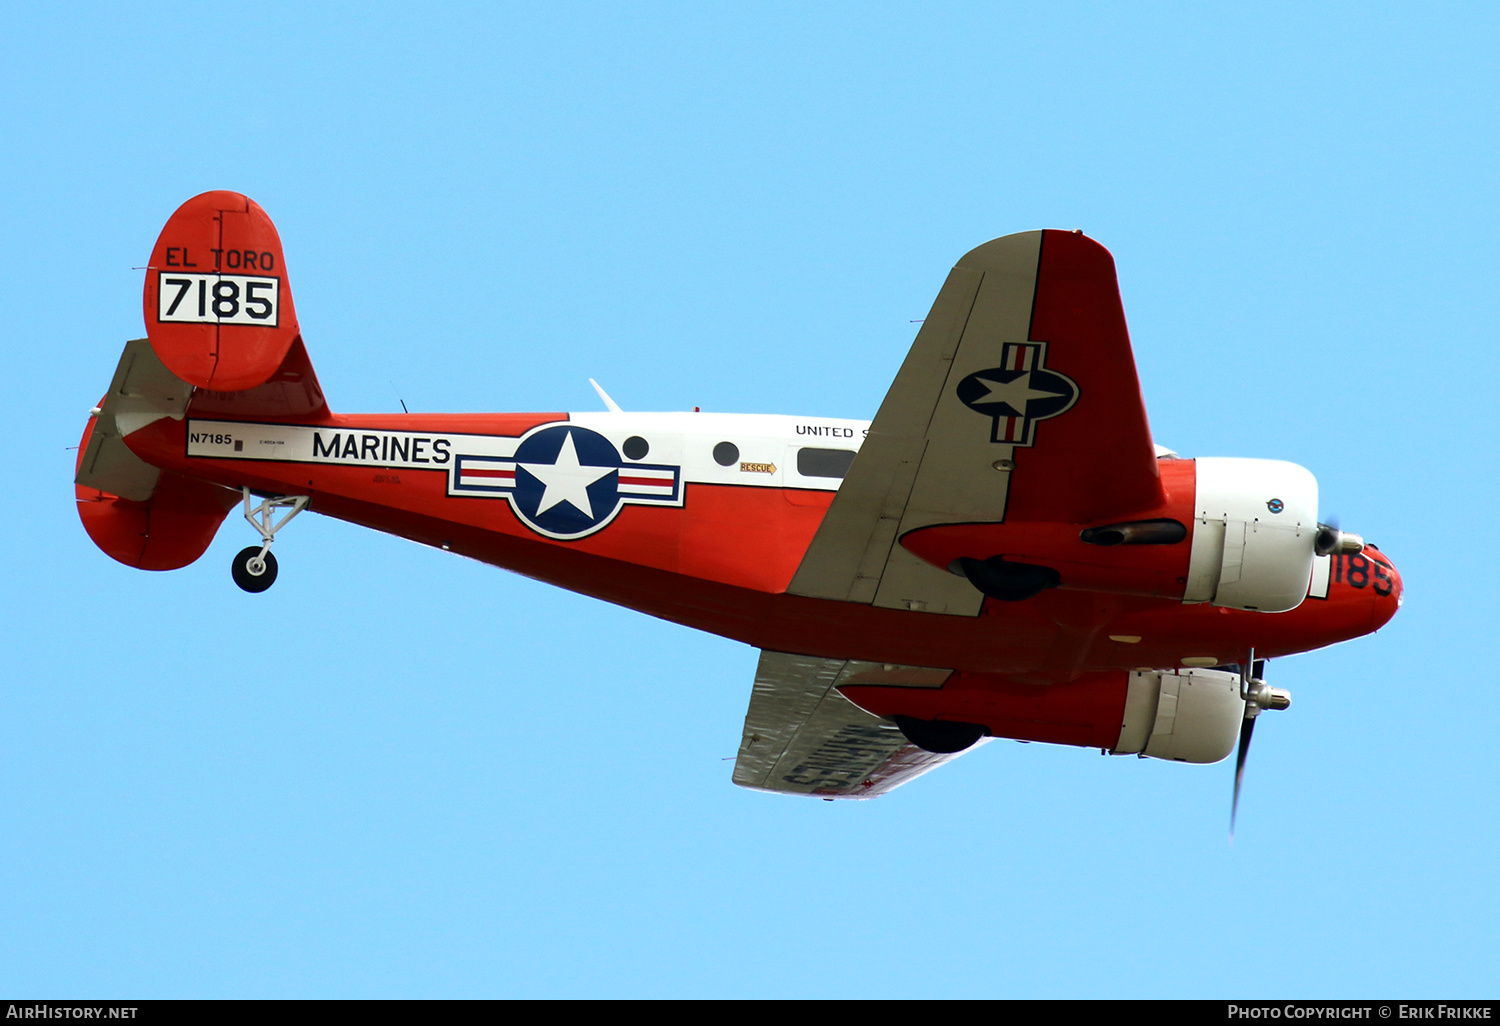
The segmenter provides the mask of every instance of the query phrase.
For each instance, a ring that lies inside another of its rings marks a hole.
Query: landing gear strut
[[[232,565],[232,575],[235,582],[241,589],[251,593],[263,592],[273,584],[278,572],[277,561],[270,551],[275,534],[308,506],[310,496],[288,496],[265,498],[252,508],[250,489],[243,486],[244,517],[261,536],[263,545],[246,547],[235,556]],[[276,510],[286,511],[278,520]]]

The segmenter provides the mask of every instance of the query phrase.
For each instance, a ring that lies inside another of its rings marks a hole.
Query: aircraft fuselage
[[[668,413],[330,415],[316,422],[292,423],[205,416],[197,400],[185,420],[163,418],[128,436],[130,448],[157,468],[225,486],[270,495],[307,494],[317,512],[454,552],[611,602],[770,650],[921,666],[955,667],[1037,683],[1058,683],[1103,670],[1235,662],[1252,647],[1263,657],[1315,649],[1375,631],[1393,616],[1402,595],[1399,573],[1378,550],[1318,560],[1307,600],[1290,612],[1269,614],[1184,602],[1171,583],[1184,574],[1187,545],[1080,550],[1107,571],[1133,562],[1155,570],[1142,578],[1157,594],[1070,587],[1070,578],[1024,602],[988,602],[977,618],[795,596],[786,591],[870,425],[861,421],[767,415]],[[1162,459],[1169,505],[1191,523],[1193,460]],[[1057,535],[1059,526],[1000,522],[985,526],[1001,551],[1056,543],[1035,539],[1039,529]],[[1066,542],[1088,525],[1060,525]]]

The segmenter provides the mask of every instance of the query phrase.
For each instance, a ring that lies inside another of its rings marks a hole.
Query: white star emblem
[[[613,471],[613,467],[584,466],[579,463],[572,432],[568,431],[555,462],[551,464],[517,464],[544,484],[544,492],[535,514],[537,516],[566,501],[592,521],[594,514],[587,489],[592,484]]]
[[[1032,399],[1054,397],[1064,394],[1035,389],[1030,386],[1032,372],[1028,371],[1007,383],[997,382],[987,378],[978,379],[988,390],[984,396],[974,399],[969,405],[993,403],[1002,403],[1014,411],[1016,416],[1026,417],[1026,406]]]

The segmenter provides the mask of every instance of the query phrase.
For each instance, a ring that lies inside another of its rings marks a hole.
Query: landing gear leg
[[[246,547],[235,556],[232,565],[232,575],[235,582],[241,589],[253,593],[264,592],[275,581],[278,569],[276,561],[270,550],[275,534],[308,506],[310,496],[288,496],[265,498],[252,508],[250,489],[243,486],[244,518],[261,534],[263,545]],[[276,510],[285,510],[278,520]]]

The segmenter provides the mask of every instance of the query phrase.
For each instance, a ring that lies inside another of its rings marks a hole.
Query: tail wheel
[[[300,512],[308,507],[311,496],[274,496],[263,499],[255,506],[251,507],[251,491],[247,485],[242,489],[245,518],[261,536],[263,544],[246,548],[237,554],[232,565],[233,579],[240,588],[251,593],[263,592],[273,584],[277,575],[277,561],[270,551],[275,535]],[[278,521],[276,517],[278,510],[283,511]]]
[[[276,580],[278,569],[276,558],[269,550],[263,552],[263,546],[250,546],[240,551],[234,558],[232,565],[232,575],[236,584],[246,592],[257,593],[267,590]]]

